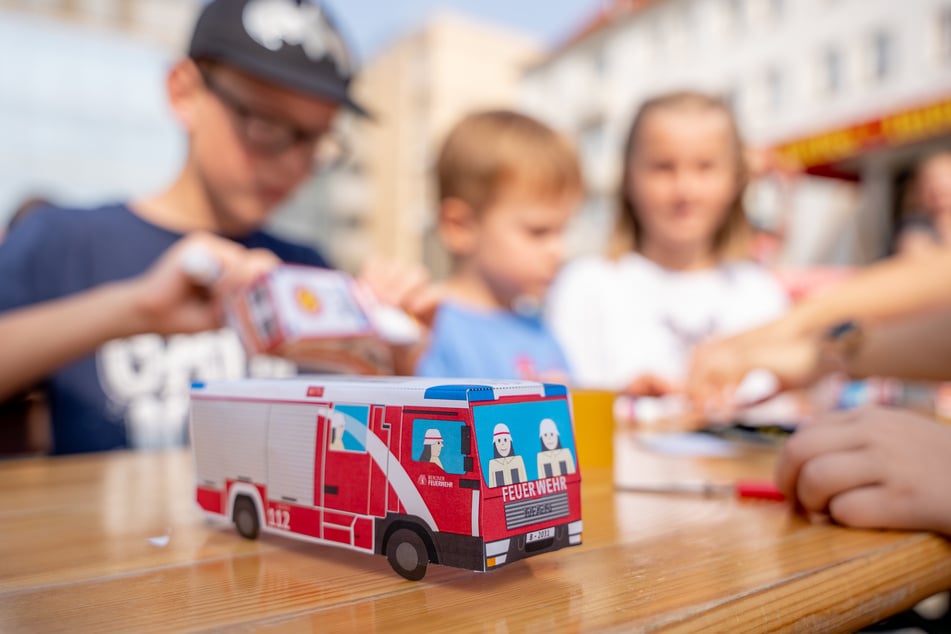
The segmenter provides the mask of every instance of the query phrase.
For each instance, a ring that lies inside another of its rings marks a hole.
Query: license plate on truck
[[[554,537],[555,533],[555,527],[550,527],[548,528],[539,530],[528,533],[526,537],[526,543],[531,543]]]

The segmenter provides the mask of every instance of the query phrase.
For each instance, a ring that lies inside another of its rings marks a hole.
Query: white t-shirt
[[[752,262],[731,262],[709,270],[680,272],[665,269],[638,254],[630,253],[617,260],[595,257],[582,258],[569,264],[560,275],[549,294],[547,312],[551,327],[563,346],[578,386],[619,390],[641,374],[653,374],[676,383],[684,380],[693,347],[704,340],[729,335],[763,324],[780,316],[789,306],[788,296],[775,278],[764,268]]]

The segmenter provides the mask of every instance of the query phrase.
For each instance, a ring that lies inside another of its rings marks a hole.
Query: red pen
[[[733,494],[742,499],[757,499],[777,501],[782,501],[786,499],[783,493],[771,481],[745,480],[738,480],[731,484],[718,484],[707,482],[676,482],[666,483],[616,484],[617,490],[631,492],[697,495],[708,497],[727,495]]]

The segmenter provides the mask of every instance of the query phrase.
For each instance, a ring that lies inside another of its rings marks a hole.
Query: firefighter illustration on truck
[[[499,423],[494,426],[493,435],[494,456],[489,465],[490,487],[512,484],[526,481],[527,477],[524,462],[521,456],[517,455],[514,448],[511,433],[507,425]]]
[[[405,377],[362,377],[313,375],[286,379],[221,381],[193,384],[191,410],[192,444],[196,462],[197,502],[206,513],[233,521],[239,534],[254,540],[262,531],[386,556],[393,569],[408,580],[422,579],[430,562],[484,572],[527,557],[582,543],[580,472],[577,464],[568,393],[564,386],[527,381],[483,381]]]

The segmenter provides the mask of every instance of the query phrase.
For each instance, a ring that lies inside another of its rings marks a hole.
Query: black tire
[[[429,555],[425,544],[421,536],[411,529],[403,528],[397,530],[390,536],[386,546],[386,556],[393,570],[408,580],[417,581],[423,578],[426,572],[429,561]]]
[[[241,495],[236,498],[233,513],[233,520],[238,533],[243,537],[252,540],[258,537],[260,530],[260,525],[257,510],[252,499],[245,495]]]

